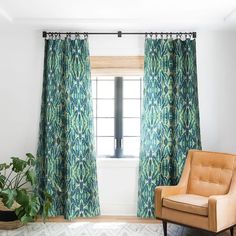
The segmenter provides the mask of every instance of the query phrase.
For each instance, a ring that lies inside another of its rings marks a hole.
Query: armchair
[[[162,220],[163,224],[164,235],[167,236],[167,222],[169,222],[200,229],[211,232],[215,235],[230,228],[231,236],[233,236],[233,228],[236,223],[236,155],[195,150],[189,150],[188,155],[182,175],[178,185],[174,186],[160,186],[155,189],[155,210],[156,218]]]

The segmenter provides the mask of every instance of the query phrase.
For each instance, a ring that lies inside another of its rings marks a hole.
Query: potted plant
[[[36,158],[31,153],[27,153],[25,160],[18,157],[11,157],[11,162],[8,164],[4,163],[0,164],[0,229],[10,229],[17,228],[30,221],[34,221],[40,213],[44,219],[48,216],[48,211],[51,205],[51,197],[47,192],[43,194],[44,198],[42,199],[40,192],[41,190],[38,188],[35,170]]]

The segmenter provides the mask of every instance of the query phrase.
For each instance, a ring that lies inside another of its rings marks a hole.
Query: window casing
[[[140,135],[140,120],[141,114],[142,92],[142,76],[92,76],[93,103],[96,146],[97,157],[114,157],[118,158],[123,157],[136,157],[139,155]]]

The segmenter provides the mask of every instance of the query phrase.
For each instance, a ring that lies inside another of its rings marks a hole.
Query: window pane
[[[97,155],[100,156],[108,156],[108,155],[110,156],[114,155],[114,138],[112,137],[97,137]]]
[[[140,119],[138,118],[124,118],[123,121],[123,135],[126,136],[140,136]]]
[[[97,100],[97,117],[114,117],[114,100]]]
[[[126,117],[140,117],[140,100],[128,100],[124,99],[123,102],[123,116]]]
[[[96,101],[97,100],[93,99],[93,117],[96,117]]]
[[[114,81],[97,81],[98,85],[97,83],[97,89],[98,89],[97,91],[98,95],[97,93],[97,98],[114,98]]]
[[[97,136],[114,136],[114,118],[97,118]]]
[[[143,97],[143,78],[141,81],[141,100]]]
[[[96,98],[96,81],[92,81],[92,97],[95,98]]]
[[[140,140],[140,138],[138,137],[124,137],[123,140],[123,152],[125,156],[139,156]]]
[[[123,81],[123,97],[126,98],[140,98],[140,81]]]
[[[123,79],[126,80],[138,80],[142,79],[142,76],[123,76]]]
[[[94,138],[94,146],[95,144],[94,149],[97,156],[97,147],[96,138]]]
[[[97,126],[96,122],[96,118],[93,119],[94,131],[94,136],[96,136],[96,124]]]

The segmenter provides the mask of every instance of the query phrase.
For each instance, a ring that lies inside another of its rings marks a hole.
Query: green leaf
[[[26,153],[26,156],[30,159],[36,159],[34,155],[30,153]]]
[[[45,200],[49,200],[47,201],[52,202],[52,198],[51,194],[50,194],[45,191],[44,192]]]
[[[34,155],[30,153],[26,153],[26,155],[28,158],[27,163],[32,166],[35,166],[36,162],[36,160],[35,156],[32,156]]]
[[[17,203],[18,203],[24,207],[27,207],[29,203],[30,199],[29,200],[29,195],[28,195],[26,190],[24,189],[20,189],[22,190],[17,189],[16,192],[17,194],[15,199]]]
[[[6,207],[10,209],[12,206],[15,200],[15,198],[17,195],[16,190],[14,189],[5,189],[1,191],[2,202],[3,202]]]
[[[44,202],[43,207],[43,218],[46,218],[48,216],[49,210],[51,207],[51,202],[48,200]]]
[[[28,170],[26,173],[26,180],[30,182],[33,187],[36,183],[36,175],[34,171],[32,170]]]
[[[40,205],[39,198],[37,196],[33,196],[30,200],[29,205],[29,212],[28,212],[30,216],[34,217],[37,216],[38,213],[40,209]]]
[[[34,195],[35,196],[30,197],[25,190],[23,190],[16,192],[18,193],[18,197],[17,202],[22,204],[19,208],[15,209],[15,212],[18,218],[19,219],[24,223],[26,223],[33,220],[35,216],[37,216],[39,212],[40,208],[40,204],[39,199],[38,197]]]
[[[16,207],[15,212],[16,214],[18,219],[20,219],[25,213],[24,208],[25,207],[21,206],[17,208]]]
[[[3,163],[1,164],[0,165],[0,171],[7,169],[11,166],[6,164],[7,163]]]
[[[12,158],[12,162],[13,168],[12,166],[13,171],[15,171],[17,173],[23,171],[27,165],[27,162],[17,157],[12,157],[11,160]]]
[[[52,196],[48,193],[45,191],[43,193],[44,197],[42,201],[42,214],[43,222],[45,222],[45,220],[48,216],[49,209],[51,208],[52,202]]]
[[[27,222],[33,221],[33,217],[29,215],[26,214],[24,215],[20,218],[20,221],[24,224],[29,223]]]
[[[6,177],[4,175],[0,175],[0,188],[3,188],[5,184],[6,180]]]

